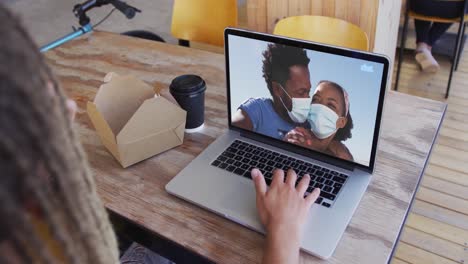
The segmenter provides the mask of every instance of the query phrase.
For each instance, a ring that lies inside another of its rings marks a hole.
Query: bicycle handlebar
[[[132,19],[135,16],[136,12],[140,12],[142,11],[122,1],[118,0],[88,0],[82,4],[78,4],[74,6],[73,12],[80,20],[80,25],[84,25],[89,23],[89,19],[86,15],[86,12],[94,8],[94,7],[98,7],[109,4],[113,5],[115,8],[125,15],[128,19]]]
[[[138,9],[127,4],[126,3],[119,0],[114,0],[110,1],[110,5],[111,4],[122,13],[128,18],[126,19],[131,19],[135,16],[136,12],[140,12],[142,11]]]

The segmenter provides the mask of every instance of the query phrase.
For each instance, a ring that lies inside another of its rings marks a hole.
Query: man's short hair
[[[296,65],[308,66],[310,59],[308,58],[305,50],[300,48],[294,47],[278,44],[268,44],[267,49],[263,53],[263,66],[262,70],[264,79],[271,94],[273,94],[272,89],[272,82],[276,82],[280,83],[284,88],[286,82],[290,77],[290,67]]]

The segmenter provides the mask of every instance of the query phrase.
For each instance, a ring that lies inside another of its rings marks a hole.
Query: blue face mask
[[[296,123],[304,123],[307,119],[310,110],[310,106],[312,99],[311,97],[305,98],[294,98],[289,95],[286,91],[281,84],[279,84],[287,96],[291,99],[292,103],[292,109],[290,112],[284,103],[281,97],[279,97],[280,100],[287,112],[292,121]]]
[[[339,117],[335,112],[326,106],[321,104],[311,104],[310,111],[308,116],[308,120],[311,126],[311,130],[317,138],[321,139],[325,139],[333,134],[337,131],[336,123]]]

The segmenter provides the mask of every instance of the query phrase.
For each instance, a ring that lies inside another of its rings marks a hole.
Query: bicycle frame
[[[73,32],[48,44],[40,48],[40,52],[45,52],[49,50],[65,43],[76,38],[85,34],[93,31],[93,26],[89,23],[79,28]]]

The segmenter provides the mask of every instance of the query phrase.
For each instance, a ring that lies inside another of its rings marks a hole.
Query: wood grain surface
[[[99,193],[107,208],[131,220],[152,231],[216,262],[225,263],[258,263],[261,259],[264,237],[237,224],[167,194],[163,188],[176,174],[227,128],[226,93],[223,56],[204,51],[126,37],[110,33],[96,32],[91,35],[68,43],[46,54],[47,59],[70,97],[78,102],[77,128],[95,175]],[[431,149],[446,106],[442,103],[393,92],[389,92],[387,96],[375,174],[365,194],[332,258],[325,261],[301,252],[301,263],[385,263],[389,258]],[[166,88],[174,77],[188,73],[200,75],[207,82],[205,118],[207,127],[202,133],[186,134],[183,145],[125,169],[118,164],[100,142],[85,111],[86,102],[92,100],[105,74],[112,71],[121,74],[132,74],[159,88]]]

